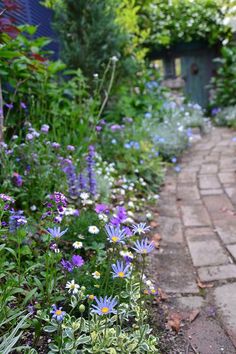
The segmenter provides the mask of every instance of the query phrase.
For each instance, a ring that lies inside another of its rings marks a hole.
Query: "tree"
[[[72,68],[81,68],[85,75],[90,76],[100,71],[103,63],[106,63],[111,56],[119,56],[124,45],[125,39],[125,35],[120,30],[119,26],[115,21],[115,17],[114,0],[67,0],[60,5],[54,8],[55,12],[55,26],[61,39],[61,55],[65,62]]]

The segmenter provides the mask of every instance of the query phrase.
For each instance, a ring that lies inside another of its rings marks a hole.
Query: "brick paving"
[[[212,128],[212,132],[205,136],[185,153],[180,164],[182,170],[178,174],[171,170],[167,175],[167,180],[160,195],[159,206],[159,232],[162,237],[161,249],[152,260],[152,269],[156,269],[158,284],[173,298],[177,298],[176,310],[180,310],[185,305],[187,309],[192,306],[200,310],[200,314],[189,329],[196,352],[201,354],[236,353],[236,143],[232,139],[236,133],[226,128]],[[217,311],[214,318],[211,322],[206,314],[208,308],[213,308]],[[199,288],[197,284],[197,278],[201,283],[212,286]],[[211,339],[220,337],[219,341]]]

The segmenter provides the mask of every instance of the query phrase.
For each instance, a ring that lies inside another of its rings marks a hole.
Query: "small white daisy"
[[[89,233],[94,234],[98,234],[99,232],[99,231],[98,227],[92,225],[91,227],[90,225],[88,229]]]
[[[85,200],[89,199],[89,194],[85,192],[83,192],[80,194],[80,198],[83,200]]]
[[[83,243],[79,241],[77,241],[73,243],[73,247],[76,249],[79,249],[83,247]]]
[[[76,294],[78,293],[80,286],[78,284],[77,285],[73,279],[71,282],[69,280],[66,284],[66,288],[67,288],[69,293]]]
[[[92,273],[92,276],[96,279],[100,279],[101,275],[98,271],[96,271]]]

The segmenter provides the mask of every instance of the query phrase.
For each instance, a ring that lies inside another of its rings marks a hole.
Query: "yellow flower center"
[[[71,284],[70,287],[71,289],[75,289],[75,284]]]
[[[118,276],[122,278],[125,276],[124,272],[120,271],[122,272],[118,272]]]
[[[109,312],[109,308],[107,307],[103,307],[101,310],[101,311],[103,314],[107,314]]]
[[[94,300],[94,295],[89,295],[89,299],[92,300]]]
[[[60,310],[56,310],[55,314],[56,312],[56,315],[61,315],[62,313],[62,311]]]
[[[111,238],[114,243],[116,243],[118,241],[118,237],[116,236],[114,236]]]
[[[143,254],[147,254],[147,249],[143,248],[141,252]]]

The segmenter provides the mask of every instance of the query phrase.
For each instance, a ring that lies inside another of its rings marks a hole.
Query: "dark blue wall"
[[[16,20],[16,24],[26,24],[37,25],[38,29],[36,35],[37,37],[42,36],[50,37],[52,40],[52,42],[47,48],[54,51],[55,53],[53,56],[55,59],[58,55],[59,47],[59,43],[55,33],[53,32],[52,25],[53,12],[49,9],[46,8],[40,4],[40,0],[16,0],[16,3],[21,7],[15,11],[9,12],[9,16],[14,18]],[[0,8],[4,8],[2,4],[0,4]]]

